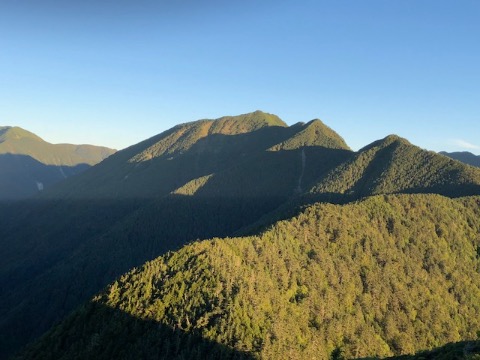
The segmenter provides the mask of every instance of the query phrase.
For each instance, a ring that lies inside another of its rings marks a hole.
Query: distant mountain
[[[447,156],[451,158],[473,166],[480,167],[480,156],[475,155],[469,152],[449,152],[451,153],[445,152],[440,152],[440,154]]]
[[[259,112],[183,124],[114,154],[82,174],[70,178],[43,192],[33,200],[0,207],[0,294],[0,358],[19,348],[42,333],[121,274],[148,261],[199,239],[233,236],[245,232],[258,234],[255,229],[267,229],[279,219],[288,219],[298,213],[298,208],[319,201],[344,203],[375,194],[400,193],[438,193],[452,197],[480,194],[480,170],[436,154],[424,151],[395,136],[376,142],[358,152],[351,151],[341,137],[319,120],[288,126],[275,115]]]
[[[54,184],[71,176],[81,173],[91,166],[98,163],[116,151],[103,147],[88,145],[50,144],[34,134],[18,127],[0,127],[0,200],[25,198],[49,187]]]
[[[266,232],[250,237],[219,239],[197,242],[149,262],[120,277],[87,304],[81,307],[16,359],[110,359],[115,358],[204,359],[310,359],[353,358],[407,354],[449,343],[475,338],[480,325],[479,311],[480,285],[479,260],[480,196],[453,200],[436,195],[416,195],[373,196],[363,201],[346,205],[315,204],[289,220],[276,223]],[[460,350],[460,355],[479,353],[478,345],[472,344],[435,350],[432,355],[450,360]]]

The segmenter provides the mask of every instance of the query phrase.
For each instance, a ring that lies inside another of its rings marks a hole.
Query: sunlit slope
[[[34,134],[18,127],[0,127],[0,200],[25,198],[33,195],[73,175],[79,174],[91,166],[100,162],[116,151],[103,147],[88,145],[52,144],[44,141]]]
[[[334,201],[344,201],[377,194],[406,193],[437,193],[453,197],[480,194],[480,170],[466,165],[433,152],[424,150],[395,135],[391,135],[381,140],[377,141],[358,151],[356,155],[323,178],[311,189],[310,194],[324,194],[326,199]]]
[[[21,355],[18,359],[99,359],[144,357],[153,358],[194,358],[202,355],[206,346],[212,357],[220,358],[226,347],[231,349],[230,358],[252,357],[266,359],[327,359],[336,353],[351,358],[411,353],[462,340],[474,339],[480,326],[480,215],[480,197],[471,197],[454,200],[436,195],[392,195],[372,197],[360,202],[346,205],[315,204],[294,218],[276,223],[271,229],[258,236],[220,239],[198,242],[149,262],[120,277],[86,305],[76,311]]]

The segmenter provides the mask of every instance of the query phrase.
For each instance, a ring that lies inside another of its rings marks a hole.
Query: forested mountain
[[[287,219],[298,212],[299,207],[318,201],[345,203],[369,195],[389,193],[439,193],[453,197],[480,193],[480,170],[420,149],[393,135],[374,143],[358,152],[351,151],[340,136],[318,120],[288,126],[276,116],[258,111],[253,113],[182,124],[113,155],[79,175],[68,179],[31,200],[0,206],[0,293],[0,357],[5,356],[41,334],[121,274],[150,260],[198,239],[232,236],[268,227],[278,219]],[[215,346],[216,342],[207,342],[206,346]]]
[[[34,134],[18,127],[0,127],[0,200],[9,199],[19,199],[28,197],[66,178],[84,171],[91,166],[100,162],[116,151],[103,147],[88,145],[50,144]]]
[[[169,130],[115,154],[106,161],[81,176],[70,180],[49,193],[49,198],[95,198],[134,199],[156,197],[168,194],[185,185],[192,180],[212,175],[237,166],[254,166],[264,162],[271,163],[283,160],[284,155],[291,156],[287,161],[301,164],[300,154],[296,154],[298,159],[291,154],[286,154],[287,151],[297,151],[303,147],[310,147],[333,150],[328,155],[343,161],[346,152],[352,153],[341,137],[319,120],[313,120],[307,124],[299,123],[289,127],[277,116],[257,111],[249,114],[225,117],[214,120],[201,120],[176,126]],[[252,176],[255,169],[244,169],[241,176],[245,177]],[[281,169],[276,173],[268,174],[272,177],[283,173]],[[219,189],[218,191],[229,192],[232,186],[228,185],[228,189]],[[259,156],[265,157],[260,162]]]
[[[122,273],[133,267],[195,239],[229,235],[283,204],[317,175],[333,168],[353,154],[346,146],[344,140],[318,120],[287,127],[277,116],[259,112],[238,116],[183,124],[113,155],[98,165],[31,200],[0,208],[0,249],[3,255],[0,265],[0,288],[5,295],[0,300],[0,331],[6,335],[0,339],[0,348],[8,352],[48,329],[50,325]],[[302,161],[302,153],[312,154],[307,167]]]
[[[476,194],[480,193],[480,172],[473,168],[410,144],[407,140],[394,135],[390,135],[363,148],[352,158],[332,171],[310,190],[313,194],[325,194],[329,200],[337,201],[357,199],[361,197],[379,194],[404,193],[436,193],[451,196],[463,196]]]
[[[438,347],[447,343],[476,338],[480,323],[480,197],[451,199],[436,195],[392,195],[371,197],[362,201],[345,205],[315,204],[291,219],[277,223],[264,233],[252,237],[215,239],[193,243],[156,259],[123,275],[21,354],[18,359],[131,359],[135,358],[194,359],[198,358],[327,359],[341,355],[347,358],[407,354]],[[456,348],[445,347],[442,353],[453,354]],[[478,352],[478,346],[471,342],[470,353]],[[469,354],[464,345],[462,355]]]
[[[470,152],[440,152],[440,154],[447,156],[451,158],[473,166],[480,167],[480,156],[475,155]]]

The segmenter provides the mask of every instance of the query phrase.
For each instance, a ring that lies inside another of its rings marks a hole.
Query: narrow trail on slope
[[[302,188],[301,186],[305,170],[306,160],[306,155],[304,149],[305,148],[302,148],[301,157],[302,168],[300,174],[297,187],[295,190],[296,193],[302,193]]]

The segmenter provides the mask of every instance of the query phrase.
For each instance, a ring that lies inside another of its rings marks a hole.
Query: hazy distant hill
[[[480,167],[480,156],[475,155],[469,152],[449,152],[451,153],[445,152],[440,152],[440,154],[447,156],[451,158],[473,166]]]
[[[30,196],[66,178],[79,173],[96,164],[115,152],[114,150],[102,147],[88,145],[50,144],[34,134],[18,127],[0,127],[0,199],[18,199]]]
[[[316,204],[291,219],[277,223],[269,230],[257,236],[221,239],[198,242],[154,260],[120,277],[91,301],[80,308],[25,352],[19,359],[110,359],[114,358],[177,359],[254,359],[330,359],[339,354],[349,358],[398,355],[434,348],[447,343],[476,338],[480,323],[480,259],[480,196],[453,200],[436,195],[374,196],[361,202],[346,205]],[[437,359],[445,352],[445,360],[459,352],[462,357],[480,349],[465,345],[457,348],[447,347],[436,352]]]
[[[0,301],[0,357],[20,347],[43,332],[122,273],[195,240],[216,237],[227,237],[252,228],[266,228],[279,218],[288,218],[297,211],[297,206],[320,200],[343,203],[373,194],[396,193],[440,193],[452,197],[480,193],[480,170],[420,149],[397,137],[392,136],[374,143],[358,152],[351,151],[340,136],[318,120],[288,126],[276,116],[258,111],[253,113],[182,124],[113,155],[80,175],[73,177],[44,192],[33,201],[26,201],[0,208],[0,291],[3,295]]]

